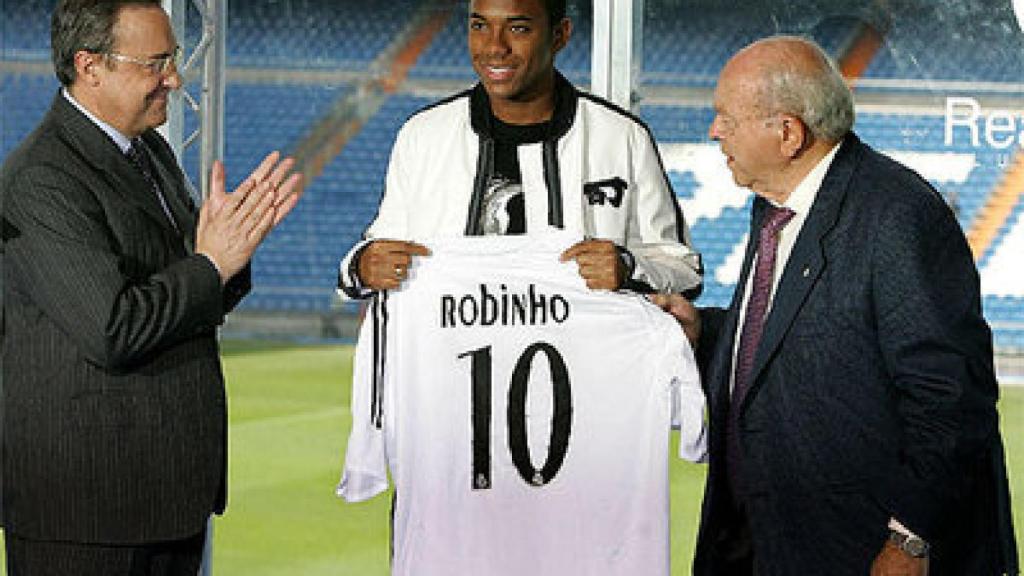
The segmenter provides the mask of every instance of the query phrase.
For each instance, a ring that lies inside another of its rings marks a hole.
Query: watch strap
[[[619,257],[625,269],[625,281],[629,281],[632,278],[636,268],[636,263],[635,258],[629,250],[621,246],[616,245],[616,249]]]

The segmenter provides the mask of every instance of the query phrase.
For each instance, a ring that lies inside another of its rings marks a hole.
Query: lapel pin
[[[805,267],[802,272],[803,277],[807,278],[810,274],[810,267]]]

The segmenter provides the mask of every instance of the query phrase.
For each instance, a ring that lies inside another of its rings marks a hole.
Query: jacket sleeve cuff
[[[888,527],[890,530],[895,531],[907,536],[914,538],[920,538],[920,537],[897,520],[891,517],[888,523]]]
[[[373,241],[368,239],[359,242],[347,253],[340,263],[337,289],[340,296],[344,299],[364,299],[373,294],[373,290],[368,289],[363,286],[358,274],[359,260],[365,249]]]
[[[889,478],[888,489],[884,492],[889,495],[888,501],[882,501],[884,506],[889,510],[892,518],[899,518],[899,522],[910,532],[928,542],[933,542],[944,524],[946,504],[940,496],[923,484],[901,476]]]

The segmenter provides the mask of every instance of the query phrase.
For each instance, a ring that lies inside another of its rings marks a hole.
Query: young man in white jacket
[[[695,298],[701,288],[701,258],[690,246],[688,229],[667,179],[650,131],[640,120],[604,100],[578,91],[554,69],[554,57],[569,41],[573,25],[565,15],[565,0],[474,0],[470,3],[468,49],[480,82],[473,88],[421,110],[403,125],[394,144],[379,213],[360,242],[353,246],[341,263],[339,288],[352,298],[364,297],[376,290],[397,288],[405,279],[412,258],[429,254],[417,240],[465,235],[538,233],[555,228],[576,231],[584,240],[566,250],[561,259],[575,260],[590,289],[683,293]]]

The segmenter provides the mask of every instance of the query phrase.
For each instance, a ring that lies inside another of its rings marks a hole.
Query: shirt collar
[[[840,147],[840,143],[836,143],[832,148],[801,181],[782,205],[801,215],[805,215],[809,212],[829,168]]]
[[[91,121],[96,125],[110,138],[111,138],[123,153],[127,153],[131,145],[131,139],[121,133],[116,129],[107,123],[101,120],[88,110],[74,98],[66,88],[61,88],[62,95]]]

